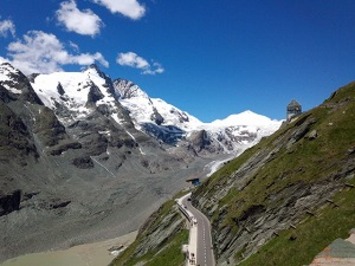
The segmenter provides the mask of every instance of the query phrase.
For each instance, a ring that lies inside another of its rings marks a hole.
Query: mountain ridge
[[[280,126],[281,122],[256,114],[249,110],[237,115],[232,115],[222,120],[217,120],[210,123],[203,123],[193,116],[158,98],[150,98],[139,86],[128,80],[120,79],[110,80],[96,65],[92,65],[82,72],[58,72],[50,74],[38,75],[33,79],[32,85],[37,93],[49,108],[54,108],[54,102],[59,102],[63,105],[72,110],[77,107],[78,115],[88,113],[85,109],[87,90],[93,82],[97,87],[95,105],[102,105],[102,108],[111,109],[118,103],[128,110],[136,129],[144,132],[160,140],[169,144],[176,144],[188,136],[190,132],[203,130],[207,130],[211,139],[219,148],[223,152],[230,153],[238,148],[238,139],[232,136],[243,136],[250,129],[249,139],[255,138],[257,142],[262,137],[271,134]],[[60,84],[62,88],[65,87],[68,92],[69,101],[72,100],[71,105],[62,100],[64,95],[55,94],[58,85],[56,83]],[[110,115],[119,123],[121,118]],[[79,83],[81,88],[74,90]],[[93,90],[91,94],[96,94]],[[223,141],[228,143],[226,146]]]

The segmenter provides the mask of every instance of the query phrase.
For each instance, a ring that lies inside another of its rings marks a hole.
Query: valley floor
[[[110,254],[109,249],[113,247],[118,247],[122,245],[126,247],[132,243],[136,239],[137,231],[112,239],[98,242],[75,246],[65,250],[52,251],[50,252],[34,253],[21,256],[8,260],[1,264],[0,266],[26,266],[30,265],[45,266],[49,265],[54,266],[60,266],[64,265],[69,266],[97,266],[108,265],[113,260],[116,255]]]

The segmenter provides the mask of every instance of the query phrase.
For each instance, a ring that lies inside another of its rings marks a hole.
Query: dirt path
[[[108,250],[114,246],[120,246],[122,245],[126,247],[133,242],[138,232],[133,232],[131,233],[114,239],[76,246],[75,246],[66,250],[62,250],[50,252],[46,252],[29,254],[17,257],[4,262],[0,266],[29,266],[33,265],[40,266],[49,266],[47,265],[56,266],[104,266],[109,264],[114,259],[115,255],[111,254]]]

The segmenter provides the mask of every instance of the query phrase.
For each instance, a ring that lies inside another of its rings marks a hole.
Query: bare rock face
[[[153,137],[167,144],[171,145],[175,145],[182,139],[185,134],[185,131],[184,131],[178,127],[171,125],[163,126],[165,125],[158,125],[154,123],[145,123],[141,125],[143,129],[148,134]]]
[[[43,141],[45,146],[53,146],[57,144],[62,140],[68,138],[67,133],[66,135],[65,127],[60,123],[55,115],[51,109],[45,107],[41,108],[39,113],[36,117],[33,128],[33,132],[39,136]]]
[[[85,156],[83,157],[76,158],[73,160],[73,164],[78,168],[83,169],[93,168],[94,166],[94,164],[92,160],[89,156]]]
[[[164,121],[164,119],[162,115],[158,112],[156,108],[154,108],[154,112],[151,117],[151,120],[155,122],[158,126],[162,124]]]
[[[9,214],[10,213],[14,211],[19,210],[20,206],[21,196],[21,192],[20,190],[16,190],[11,193],[12,194],[5,195],[1,195],[1,192],[0,195],[0,216]]]
[[[90,91],[88,95],[88,99],[86,105],[90,105],[94,104],[101,99],[105,97],[104,96],[99,89],[95,84],[90,84]]]
[[[223,149],[220,144],[211,138],[206,130],[199,130],[201,131],[196,131],[192,132],[188,138],[187,137],[189,143],[190,143],[188,148],[193,150],[198,154],[208,154],[221,152],[224,150]]]
[[[10,109],[7,105],[0,101],[0,146],[2,147],[2,151],[0,153],[0,160],[5,162],[11,160],[18,159],[20,164],[25,164],[27,163],[23,160],[24,156],[32,156],[36,158],[39,156],[37,149],[34,143],[33,139],[27,126],[23,122],[19,116]]]

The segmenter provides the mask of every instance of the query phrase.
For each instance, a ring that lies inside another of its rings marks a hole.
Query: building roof
[[[293,99],[288,105],[287,108],[290,108],[301,107],[301,106],[297,101]]]

